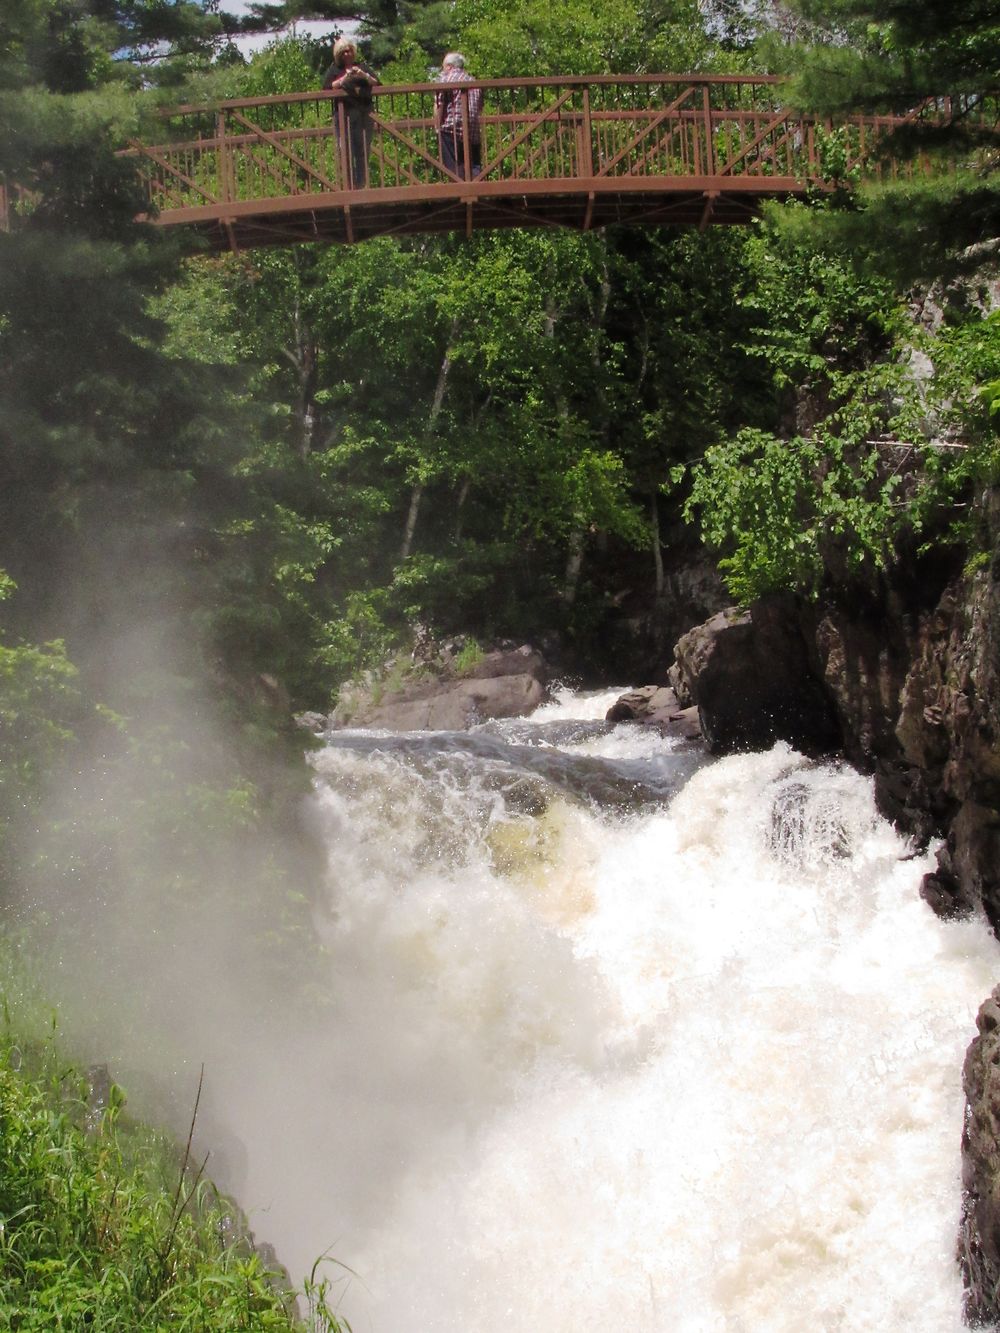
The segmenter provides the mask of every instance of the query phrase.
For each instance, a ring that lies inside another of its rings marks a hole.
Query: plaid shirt
[[[436,94],[436,100],[441,116],[440,129],[461,136],[463,131],[462,97],[458,96],[457,90]],[[467,90],[463,95],[468,104],[468,121],[470,140],[476,142],[480,140],[480,120],[483,96],[481,89],[476,88]],[[464,69],[449,67],[440,75],[439,83],[463,83],[472,81],[472,76]]]

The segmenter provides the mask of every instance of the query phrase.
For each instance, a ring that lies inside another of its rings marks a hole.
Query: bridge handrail
[[[911,165],[879,161],[885,137],[905,124],[967,114],[974,99],[929,98],[905,115],[854,115],[831,119],[802,113],[782,100],[788,81],[779,75],[653,74],[472,78],[460,88],[483,90],[477,128],[445,141],[434,127],[434,106],[443,84],[427,81],[375,87],[373,115],[358,122],[341,93],[314,89],[160,108],[161,142],[135,141],[127,151],[139,158],[148,193],[148,214],[164,224],[219,225],[230,233],[253,216],[299,216],[318,235],[319,215],[342,209],[345,237],[354,239],[359,210],[380,210],[382,232],[406,229],[420,213],[422,226],[453,225],[449,209],[460,199],[467,232],[483,217],[483,225],[512,225],[545,196],[551,201],[545,221],[574,217],[586,229],[596,218],[635,216],[639,194],[666,203],[650,204],[645,216],[746,222],[764,198],[787,198],[865,173],[911,172]],[[979,98],[972,117],[993,127],[998,101]]]
[[[775,89],[789,84],[788,76],[778,75],[651,73],[647,74],[567,75],[548,75],[495,78],[472,78],[462,86],[489,91],[512,91],[537,88],[640,87],[679,85],[721,89]],[[946,119],[977,114],[995,124],[1000,122],[1000,93],[977,91],[945,94],[923,98],[906,112],[861,112],[840,114],[836,119],[840,123],[908,121],[917,116],[936,113]],[[340,98],[342,94],[317,88],[288,93],[217,99],[201,103],[187,103],[157,109],[156,115],[165,120],[188,115],[201,115],[222,110],[299,104]],[[403,84],[376,85],[372,91],[376,100],[416,94],[433,95],[442,91],[440,82],[428,81]],[[828,122],[830,118],[783,105],[788,115],[818,123]],[[771,104],[777,109],[780,104],[776,101]]]
[[[658,84],[682,84],[718,86],[778,86],[789,82],[783,75],[634,74],[630,75],[529,76],[489,79],[473,78],[463,87],[487,90],[512,90],[537,87],[634,86],[654,86]],[[157,115],[166,118],[179,115],[202,114],[228,108],[243,109],[247,107],[299,103],[342,96],[336,92],[316,89],[287,94],[274,94],[243,98],[221,99],[199,104],[184,104],[169,108],[159,108]],[[440,82],[417,83],[376,85],[372,91],[376,98],[405,94],[436,94],[443,90]]]

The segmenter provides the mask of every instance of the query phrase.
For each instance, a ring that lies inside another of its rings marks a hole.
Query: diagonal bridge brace
[[[390,123],[375,114],[373,118],[376,126],[382,130],[384,136],[399,143],[440,172],[445,179],[451,179],[465,183],[463,179],[445,168],[443,162],[429,153],[417,143]],[[419,178],[411,168],[404,163],[397,162],[392,164],[395,168],[409,178],[409,183],[420,186],[427,183]],[[375,151],[384,163],[386,160],[383,148],[377,142]]]
[[[788,125],[790,113],[787,108],[783,108],[769,119],[762,130],[734,156],[730,157],[728,161],[717,169],[717,175],[724,175],[731,174],[736,166],[747,158],[750,153],[769,137],[773,131],[782,125],[786,125],[786,131],[783,137],[786,141],[790,131]]]
[[[552,118],[559,118],[563,107],[572,99],[574,92],[571,88],[561,96],[542,112],[529,122],[526,127],[494,158],[482,166],[481,175],[487,176],[532,135],[537,128]]]
[[[688,88],[644,126],[615,156],[606,163],[596,175],[601,176],[608,176],[612,168],[625,158],[638,146],[663,124],[664,120],[681,109],[684,102],[697,90],[693,86]]]
[[[289,160],[310,177],[316,180],[328,191],[335,191],[339,188],[321,172],[303,158],[285,146],[277,135],[264,130],[233,107],[228,112],[237,122],[281,155]]]
[[[542,125],[554,119],[558,119],[562,110],[573,97],[572,88],[530,120],[522,131],[511,140],[496,157],[483,165],[480,174],[485,177],[504,161]],[[376,115],[374,119],[387,138],[395,140],[440,172],[443,178],[455,180],[463,184],[467,183],[463,177],[448,170],[440,159],[430,154],[412,139],[391,124]],[[396,166],[407,176],[412,184],[418,185],[425,184],[409,167],[401,163]]]
[[[191,189],[195,191],[211,204],[218,205],[220,201],[189,176],[177,168],[155,148],[145,145],[134,139],[129,139],[129,147],[143,157],[149,158],[170,176],[175,178]]]

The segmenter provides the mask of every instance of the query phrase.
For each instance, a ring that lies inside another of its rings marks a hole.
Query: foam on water
[[[569,719],[578,720],[603,720],[611,707],[625,691],[627,687],[615,687],[598,690],[578,692],[567,686],[558,686],[552,692],[552,699],[535,710],[532,716],[532,721],[545,722]]]
[[[931,856],[916,857],[874,810],[869,783],[848,770],[814,766],[780,745],[768,754],[727,758],[698,771],[666,809],[612,819],[555,793],[544,809],[518,814],[496,792],[442,763],[415,769],[405,755],[330,748],[317,754],[317,801],[331,847],[331,895],[325,931],[337,1004],[323,1039],[324,1093],[306,1112],[314,1147],[305,1166],[280,1146],[255,1168],[249,1195],[270,1200],[269,1228],[284,1257],[304,1269],[327,1246],[359,1276],[343,1281],[342,1310],[358,1333],[678,1333],[957,1332],[962,1327],[955,1245],[960,1203],[961,1065],[978,1006],[997,979],[1000,948],[982,923],[941,923],[917,894]],[[583,741],[587,754],[649,756],[652,736],[619,727]],[[532,721],[603,716],[618,691],[577,704],[568,695]]]

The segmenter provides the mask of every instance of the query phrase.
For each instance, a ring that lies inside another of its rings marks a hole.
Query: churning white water
[[[250,1184],[250,1196],[270,1199],[269,1225],[286,1261],[304,1268],[326,1247],[357,1276],[340,1272],[339,1305],[357,1333],[822,1333],[941,1333],[961,1329],[961,1286],[954,1259],[960,1204],[961,1066],[978,1007],[1000,975],[1000,948],[982,923],[941,923],[918,896],[930,856],[916,857],[873,808],[870,784],[846,768],[813,765],[786,748],[711,763],[644,730],[600,722],[617,692],[585,700],[567,695],[526,721],[490,725],[466,736],[333,734],[316,757],[316,800],[330,846],[330,911],[323,925],[338,997],[326,1049],[327,1081],[306,1181],[279,1147]]]

